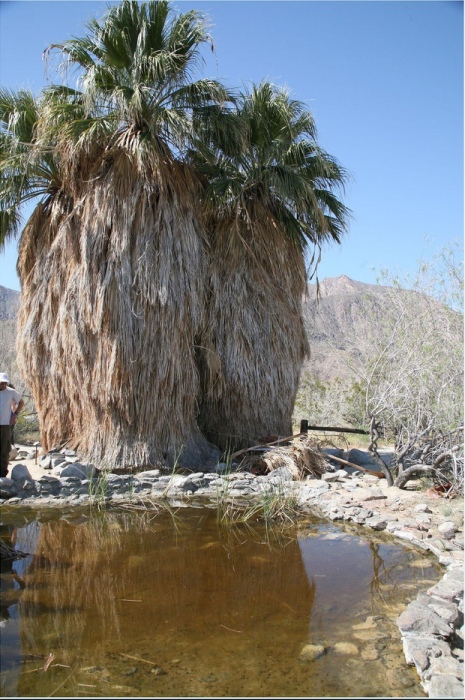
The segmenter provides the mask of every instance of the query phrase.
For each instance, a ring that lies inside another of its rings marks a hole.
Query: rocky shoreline
[[[16,463],[10,465],[9,476],[0,479],[0,510],[18,507],[51,507],[55,508],[96,504],[105,507],[138,502],[154,506],[162,500],[178,505],[213,505],[220,500],[241,505],[253,503],[268,493],[292,495],[302,512],[313,512],[332,521],[354,522],[377,531],[385,531],[421,550],[432,552],[445,568],[443,579],[417,597],[396,620],[401,635],[406,663],[415,666],[424,692],[431,698],[463,698],[463,500],[454,502],[455,512],[448,502],[416,488],[416,482],[411,482],[406,489],[388,488],[385,480],[366,474],[335,469],[323,474],[320,479],[292,480],[292,475],[284,467],[260,477],[245,471],[229,471],[225,464],[218,464],[213,471],[178,474],[168,474],[155,469],[131,475],[125,474],[99,473],[91,464],[80,462],[74,453],[66,450],[41,457],[35,470],[30,466],[38,463],[34,453],[18,453]]]

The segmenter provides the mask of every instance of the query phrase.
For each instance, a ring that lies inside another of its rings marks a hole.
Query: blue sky
[[[345,274],[356,280],[374,284],[381,267],[408,272],[414,271],[420,258],[429,258],[453,240],[463,241],[464,208],[463,31],[463,3],[458,1],[310,0],[218,0],[214,2],[176,0],[172,6],[183,11],[194,6],[209,16],[216,54],[206,53],[205,75],[221,78],[232,87],[267,79],[290,90],[293,97],[306,103],[316,119],[319,143],[350,172],[351,178],[343,201],[354,213],[350,228],[341,245],[324,246],[318,274],[320,280]],[[92,16],[102,17],[107,3],[91,1],[0,0],[0,84],[13,88],[28,87],[38,92],[45,82],[42,52],[49,44],[83,34],[85,20]],[[0,257],[0,285],[13,289],[21,289],[15,272],[17,245],[12,242]]]

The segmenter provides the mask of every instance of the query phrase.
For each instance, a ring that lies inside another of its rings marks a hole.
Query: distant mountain
[[[356,339],[364,336],[368,316],[367,312],[370,307],[370,318],[373,318],[373,308],[378,309],[377,316],[382,317],[383,299],[386,299],[389,288],[378,285],[372,285],[352,280],[345,275],[334,278],[325,278],[319,285],[319,291],[317,299],[317,284],[308,284],[308,292],[303,302],[303,308],[306,331],[309,339],[311,356],[304,366],[322,382],[331,381],[337,377],[346,377],[357,353],[356,346]]]
[[[6,371],[14,385],[18,385],[19,376],[17,372],[15,343],[16,333],[16,319],[19,308],[20,300],[20,293],[16,291],[0,286],[0,371]]]
[[[15,319],[19,310],[20,300],[20,292],[0,286],[0,320],[10,319]]]

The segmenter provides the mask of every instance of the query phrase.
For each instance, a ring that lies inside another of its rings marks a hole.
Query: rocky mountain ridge
[[[16,350],[15,346],[16,330],[16,319],[20,303],[20,293],[16,291],[0,286],[0,371],[5,371],[9,372],[10,380],[17,386],[19,378],[16,366]]]
[[[304,320],[310,346],[310,358],[303,367],[308,370],[321,382],[330,382],[337,378],[346,378],[357,358],[357,339],[367,337],[367,324],[374,322],[372,318],[379,318],[382,324],[383,301],[387,299],[390,288],[379,285],[363,283],[344,275],[334,278],[326,278],[318,284],[309,284],[307,294],[303,301]]]
[[[19,309],[20,301],[20,292],[6,288],[0,285],[0,320],[10,320],[15,319]]]

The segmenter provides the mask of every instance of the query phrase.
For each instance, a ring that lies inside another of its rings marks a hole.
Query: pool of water
[[[266,527],[259,522],[227,526],[218,520],[216,510],[185,508],[154,513],[119,511],[101,512],[77,511],[10,515],[2,514],[1,537],[29,556],[10,562],[2,559],[1,590],[1,697],[293,697],[425,697],[414,669],[406,666],[395,618],[417,594],[437,581],[443,573],[434,559],[387,536],[310,517],[287,529]]]

